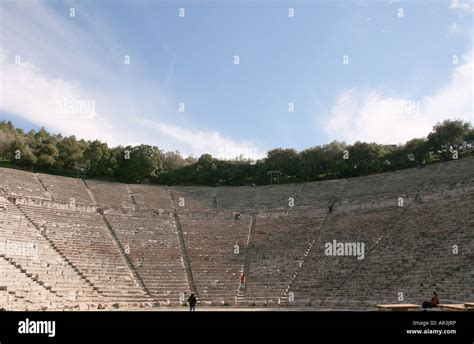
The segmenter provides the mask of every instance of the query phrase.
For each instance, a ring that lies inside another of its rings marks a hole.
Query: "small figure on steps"
[[[433,295],[431,299],[431,302],[426,302],[428,301],[423,302],[422,307],[422,308],[426,310],[428,308],[433,308],[437,307],[439,303],[440,303],[436,292],[434,291],[433,290]]]
[[[244,289],[245,289],[246,279],[245,273],[244,275],[242,272],[240,279],[240,287]]]
[[[190,297],[188,299],[189,306],[190,308],[190,312],[194,312],[195,311],[195,307],[197,302],[197,300],[194,294],[195,293],[191,293]]]

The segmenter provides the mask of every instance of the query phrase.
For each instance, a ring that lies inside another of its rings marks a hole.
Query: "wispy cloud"
[[[156,145],[165,150],[179,150],[184,153],[197,155],[209,153],[222,157],[232,158],[241,154],[252,158],[256,149],[249,143],[224,137],[216,129],[198,130],[175,123],[170,126],[170,116],[177,107],[177,99],[154,80],[144,78],[133,62],[124,68],[123,57],[128,50],[116,35],[94,11],[87,11],[83,4],[76,6],[77,18],[68,17],[68,8],[59,13],[43,2],[20,3],[2,3],[2,20],[1,27],[2,45],[0,53],[0,111],[13,114],[39,126],[44,126],[53,131],[86,139],[100,139],[112,145],[139,143]],[[144,128],[137,119],[154,122],[153,126]],[[93,105],[93,114],[90,106],[85,109],[82,104]]]
[[[465,11],[474,11],[474,3],[471,1],[473,0],[452,0],[452,1],[449,8],[454,9]]]
[[[95,109],[85,107],[81,108],[73,105],[68,107],[63,105],[72,104],[69,102],[94,102],[94,97],[86,92],[79,84],[59,78],[47,76],[37,67],[26,60],[16,64],[14,56],[4,50],[0,52],[0,82],[2,86],[0,94],[0,110],[18,115],[31,122],[68,135],[75,134],[86,139],[100,138],[106,141],[113,142],[110,125],[103,113],[97,113]]]
[[[197,155],[201,152],[206,152],[211,154],[216,157],[227,159],[232,159],[241,156],[254,160],[261,158],[266,154],[261,150],[252,142],[241,140],[234,140],[224,137],[218,131],[211,131],[193,130],[175,125],[168,124],[142,119],[136,119],[136,122],[146,128],[154,130],[171,139],[179,146],[181,146],[183,151],[189,154]]]
[[[474,51],[470,51],[463,58],[462,64],[453,69],[450,80],[433,94],[419,99],[411,99],[406,97],[390,96],[379,90],[364,91],[358,88],[354,88],[341,92],[337,98],[324,125],[326,132],[333,137],[350,142],[359,140],[372,142],[397,144],[403,143],[412,138],[425,136],[436,122],[455,118],[473,122],[473,101],[474,97],[473,60]]]
[[[448,27],[448,32],[447,36],[460,35],[466,35],[472,41],[473,32],[472,15],[474,12],[474,2],[469,0],[465,2],[461,0],[452,0],[451,4],[449,8],[458,14],[456,21],[451,23]],[[467,20],[464,19],[467,18]]]

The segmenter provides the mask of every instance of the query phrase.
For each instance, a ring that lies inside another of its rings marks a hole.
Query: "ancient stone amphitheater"
[[[299,184],[256,187],[166,187],[146,185],[132,185],[68,178],[0,168],[0,307],[9,310],[57,310],[132,309],[177,306],[183,304],[191,292],[195,292],[201,305],[235,307],[311,307],[315,309],[373,309],[376,303],[418,303],[429,298],[434,289],[443,301],[464,302],[474,300],[474,157],[455,161],[365,177]],[[363,243],[365,247],[363,260],[351,255],[328,255],[324,245],[335,241],[342,243]],[[239,287],[242,272],[248,277],[245,287]]]

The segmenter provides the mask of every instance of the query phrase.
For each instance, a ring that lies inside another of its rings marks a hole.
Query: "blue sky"
[[[8,119],[24,129],[45,127],[52,131],[88,139],[100,138],[112,145],[145,143],[198,156],[205,153],[227,158],[242,154],[252,158],[261,157],[269,148],[293,147],[299,150],[338,139],[351,143],[358,140],[386,143],[402,143],[411,138],[426,135],[437,121],[449,118],[473,119],[473,2],[460,0],[418,1],[100,1],[4,1],[0,3],[1,83],[0,119]],[[234,55],[239,55],[239,65],[234,64]],[[289,8],[294,8],[294,17],[289,17]],[[130,57],[130,65],[123,62],[126,55]],[[289,112],[289,103],[294,103],[294,112]],[[179,16],[179,8],[184,8],[184,17]],[[184,112],[179,111],[180,103],[184,103]],[[70,16],[71,7],[75,10],[75,17]]]

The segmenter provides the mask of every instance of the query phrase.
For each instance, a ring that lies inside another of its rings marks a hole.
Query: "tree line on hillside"
[[[459,120],[447,120],[436,124],[426,138],[415,138],[402,145],[384,145],[375,143],[357,142],[351,145],[336,141],[323,145],[312,147],[299,152],[290,148],[279,148],[268,151],[266,157],[257,161],[241,159],[227,160],[216,159],[209,154],[204,154],[197,159],[193,157],[184,158],[177,152],[165,152],[157,147],[148,145],[110,147],[99,140],[91,141],[77,140],[75,136],[64,137],[60,134],[50,134],[43,128],[38,131],[32,130],[26,132],[7,121],[0,122],[0,165],[31,171],[76,177],[135,183],[152,183],[170,185],[207,185],[211,186],[228,185],[262,185],[272,183],[288,183],[352,177],[419,166],[473,155],[474,131],[470,123]]]

